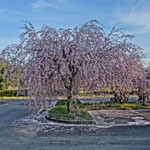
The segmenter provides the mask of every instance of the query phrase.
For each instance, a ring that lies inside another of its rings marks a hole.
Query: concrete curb
[[[45,118],[48,120],[57,122],[61,123],[72,124],[95,124],[95,121],[90,120],[92,121],[90,121],[86,120],[88,121],[84,120],[86,121],[80,120],[67,120],[69,121],[65,120],[61,120],[50,118],[46,115]]]

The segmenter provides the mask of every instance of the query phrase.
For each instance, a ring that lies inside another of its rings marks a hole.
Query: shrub
[[[6,96],[7,97],[20,96],[27,96],[27,90],[19,90],[21,91],[17,90],[0,90],[0,97]]]

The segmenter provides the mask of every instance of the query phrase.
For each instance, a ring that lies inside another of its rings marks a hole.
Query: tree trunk
[[[142,104],[143,106],[147,106],[147,101],[143,100]]]
[[[145,106],[147,105],[147,95],[145,94],[143,94],[142,105]]]
[[[72,106],[72,101],[73,103],[72,95],[67,95],[67,109],[68,113],[71,113],[72,109],[71,110]]]

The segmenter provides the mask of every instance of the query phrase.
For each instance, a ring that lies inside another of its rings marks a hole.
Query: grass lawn
[[[109,109],[114,109],[112,108],[117,109],[123,109],[130,110],[143,109],[150,109],[150,104],[149,104],[146,106],[140,105],[142,104],[134,103],[126,103],[122,104],[116,103],[110,103],[106,105],[106,108]]]
[[[16,96],[18,97],[14,96],[10,97],[4,96],[3,99],[25,99],[29,97],[20,96]],[[1,100],[1,96],[0,98]]]
[[[61,120],[64,121],[75,121],[88,122],[92,122],[93,120],[92,118],[86,110],[85,108],[79,108],[81,109],[74,107],[73,106],[73,110],[71,114],[70,115],[67,111],[67,107],[66,102],[65,100],[62,100],[58,101],[55,107],[50,110],[47,117],[51,119],[53,119],[61,121]]]
[[[89,103],[77,104],[77,107],[86,109],[87,110],[96,110],[103,109],[118,110],[129,110],[144,109],[150,109],[150,104],[149,104],[146,106],[142,106],[141,104],[133,103],[126,103],[122,104],[118,103],[114,103],[106,102],[108,103],[103,103],[105,104],[101,103],[93,104]]]
[[[66,105],[67,101],[65,100],[61,100],[59,101],[58,101],[55,107],[50,110],[47,117],[51,119],[67,121],[73,121],[71,120],[80,121],[90,121],[94,120],[92,118],[87,111],[90,110],[109,110],[128,110],[145,109],[150,109],[150,104],[149,104],[146,106],[142,106],[141,104],[133,103],[126,103],[122,104],[116,103],[110,103],[108,102],[104,104],[100,103],[95,104],[87,103],[78,103],[73,106],[72,109],[73,110],[71,114],[70,115],[67,111],[67,107]]]

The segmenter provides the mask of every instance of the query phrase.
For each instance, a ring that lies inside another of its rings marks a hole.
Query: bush
[[[5,97],[10,97],[18,95],[17,94],[17,90],[1,90],[0,93],[0,97],[7,96]]]
[[[27,96],[27,90],[19,90],[21,91],[15,90],[0,90],[0,97],[8,97],[21,96]]]
[[[0,97],[9,97],[22,96],[27,96],[27,90],[0,90]]]
[[[17,90],[17,96],[27,96],[28,95],[28,91],[26,90]]]

